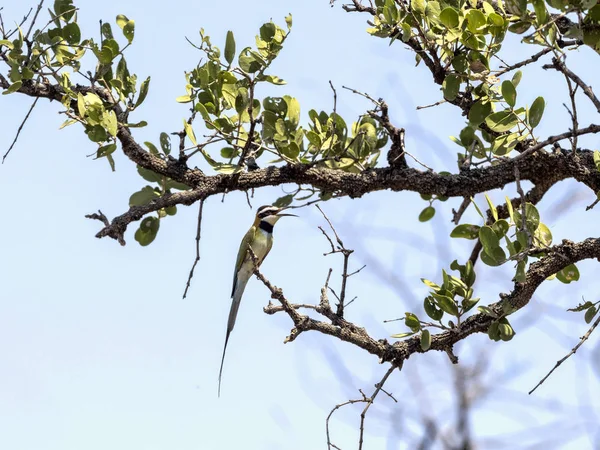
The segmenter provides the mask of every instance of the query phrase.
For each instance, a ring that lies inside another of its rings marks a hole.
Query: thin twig
[[[438,106],[447,102],[447,100],[443,99],[445,100],[438,101],[434,103],[422,106],[418,106],[417,105],[416,110],[420,110],[433,107]]]
[[[41,0],[37,6],[37,8],[30,25],[28,30],[25,36],[25,40],[28,40],[31,32],[34,26],[40,11],[43,5],[44,1],[45,0]]]
[[[34,101],[28,111],[25,117],[21,123],[17,131],[16,135],[7,151],[4,155],[2,159],[3,164],[5,160],[8,155],[9,154],[16,143],[23,128],[31,113],[35,107],[40,97],[36,97]]]
[[[203,209],[205,199],[201,199],[199,205],[199,209],[197,222],[196,245],[196,256],[190,271],[184,292],[182,298],[185,299],[193,277],[195,268],[200,259],[200,246],[201,232],[201,228]]]
[[[544,378],[541,379],[538,383],[528,394],[532,394],[541,384],[543,384],[548,377],[564,362],[570,357],[576,353],[577,351],[590,336],[594,330],[600,323],[600,314],[598,317],[590,328],[580,340],[578,344],[564,357],[558,361],[557,361],[555,365]]]
[[[561,72],[569,78],[579,86],[592,102],[600,114],[600,100],[596,96],[593,91],[591,87],[584,82],[580,77],[569,69],[561,59],[556,57],[552,59],[552,64],[542,66],[543,69],[554,69]]]
[[[545,48],[541,51],[533,55],[529,58],[520,62],[506,67],[501,70],[495,72],[495,76],[499,76],[516,69],[532,63],[537,61],[543,56],[551,52],[553,48]]]
[[[391,374],[396,368],[393,364],[386,373],[379,383],[375,384],[376,388],[372,395],[368,398],[366,407],[361,414],[360,426],[359,443],[359,450],[362,450],[363,446],[364,428],[364,424],[366,415],[370,407],[373,403],[376,397],[383,387],[388,378]]]

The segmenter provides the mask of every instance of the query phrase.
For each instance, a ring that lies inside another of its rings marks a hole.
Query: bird
[[[281,213],[290,207],[279,207],[271,205],[266,205],[258,208],[253,224],[243,238],[241,242],[237,257],[233,278],[233,284],[231,296],[232,301],[229,314],[228,322],[219,375],[219,381],[218,394],[220,398],[222,373],[225,356],[229,338],[234,327],[242,296],[248,281],[254,272],[254,262],[248,249],[251,248],[257,259],[257,266],[260,266],[272,248],[273,240],[273,229],[275,224],[281,217],[288,216],[298,217],[295,214]]]

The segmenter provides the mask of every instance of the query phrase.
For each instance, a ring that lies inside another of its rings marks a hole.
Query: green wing
[[[232,297],[236,287],[237,281],[237,275],[247,254],[247,250],[250,242],[253,242],[257,228],[258,227],[252,226],[245,235],[242,240],[239,248],[235,267],[233,276]]]

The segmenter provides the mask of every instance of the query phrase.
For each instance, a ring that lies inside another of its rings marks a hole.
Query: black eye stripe
[[[258,217],[262,219],[263,218],[268,216],[277,214],[278,213],[280,209],[276,207],[270,205],[266,205],[259,208],[257,213]]]

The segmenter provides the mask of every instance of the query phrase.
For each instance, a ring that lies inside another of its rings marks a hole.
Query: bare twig
[[[461,203],[461,204],[457,210],[452,209],[453,217],[452,222],[458,225],[462,216],[468,207],[471,203],[471,201],[470,197],[464,197],[462,202]]]
[[[543,56],[551,52],[552,52],[552,48],[545,48],[537,53],[533,55],[529,58],[520,62],[503,68],[495,73],[496,76],[499,76],[516,69],[535,62],[539,60]]]
[[[36,97],[32,104],[23,120],[18,128],[17,132],[9,148],[3,156],[2,161],[3,164],[6,158],[9,154],[16,143],[23,128],[31,113],[35,107],[39,98],[40,97]]]
[[[359,441],[359,450],[362,450],[363,446],[364,428],[364,424],[366,415],[370,407],[373,403],[376,397],[383,387],[388,378],[391,374],[396,368],[396,366],[392,365],[383,377],[380,382],[375,385],[376,388],[372,395],[367,399],[367,404],[361,414],[360,426]]]
[[[556,57],[552,59],[552,64],[542,66],[542,68],[547,69],[554,69],[561,72],[569,78],[579,86],[592,102],[600,114],[600,101],[594,93],[591,87],[585,83],[582,79],[568,68],[561,58]]]
[[[564,362],[570,357],[575,354],[578,350],[590,336],[591,334],[600,323],[600,314],[598,317],[590,328],[580,340],[576,346],[564,357],[556,362],[555,366],[550,370],[548,374],[541,379],[538,383],[528,394],[532,394],[540,385],[544,383],[549,376]]]
[[[27,32],[25,36],[25,40],[28,40],[31,32],[34,26],[40,11],[43,5],[44,1],[45,0],[41,0],[37,6],[36,12],[35,12]]]
[[[188,277],[185,289],[182,298],[185,299],[193,277],[195,268],[200,259],[200,246],[201,232],[201,228],[203,209],[204,204],[205,200],[203,198],[199,203],[199,209],[197,223],[197,231],[195,240],[196,242],[196,255]]]

